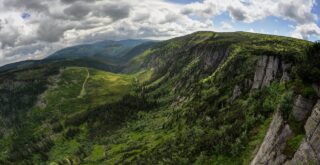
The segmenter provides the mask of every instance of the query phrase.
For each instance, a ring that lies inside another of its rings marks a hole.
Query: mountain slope
[[[81,45],[67,48],[59,51],[42,60],[30,60],[18,62],[10,64],[0,67],[0,73],[4,73],[9,71],[18,70],[22,70],[49,64],[52,63],[60,63],[60,65],[69,66],[78,66],[89,67],[103,70],[107,70],[117,72],[121,69],[121,65],[125,65],[130,59],[141,54],[148,49],[157,44],[158,43],[154,41],[138,40],[132,40],[112,41],[106,40],[108,41],[99,42],[88,45]]]
[[[107,41],[103,41],[91,44],[75,46],[60,50],[53,54],[48,57],[48,59],[70,59],[95,56],[107,58],[108,57],[119,57],[123,56],[129,51],[133,48],[148,41],[146,40],[125,40],[117,41],[105,40]]]
[[[113,63],[117,69],[117,74],[84,67],[71,67],[63,62],[48,63],[24,70],[15,70],[1,74],[0,83],[1,95],[0,104],[7,108],[1,110],[1,121],[0,160],[5,164],[39,163],[76,164],[251,164],[317,163],[318,145],[317,133],[319,121],[317,117],[318,106],[314,106],[319,98],[319,52],[319,44],[314,44],[306,41],[282,37],[240,32],[230,33],[198,32],[189,35],[138,48],[132,49],[134,56],[128,55],[129,62],[124,64]]]

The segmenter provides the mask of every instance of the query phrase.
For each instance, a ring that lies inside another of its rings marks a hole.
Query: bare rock
[[[318,125],[315,131],[312,135],[309,143],[310,143],[311,148],[315,151],[317,157],[317,161],[320,165],[320,126]]]
[[[197,54],[204,57],[204,68],[209,70],[211,69],[215,70],[228,56],[230,51],[229,50],[228,48],[220,48],[218,49],[214,47],[200,47],[195,50],[194,54]]]
[[[317,158],[316,154],[310,145],[305,139],[301,144],[299,148],[295,154],[292,160],[287,163],[285,163],[289,165],[294,164],[302,164],[300,165],[316,164],[317,162]]]
[[[266,65],[267,65],[268,57],[269,56],[262,56],[258,61],[256,70],[254,78],[254,80],[252,88],[255,89],[259,89],[264,78]]]
[[[311,115],[307,121],[305,127],[307,140],[309,141],[311,147],[312,147],[316,154],[318,159],[319,164],[320,162],[320,100],[318,100],[317,104],[314,106],[313,111]]]
[[[273,56],[269,56],[268,59],[269,59],[268,62],[267,68],[265,70],[265,74],[261,87],[269,86],[271,82],[275,77],[277,73],[279,65],[279,60],[278,58]]]
[[[277,57],[271,56],[263,56],[258,60],[256,72],[255,73],[254,80],[253,84],[252,89],[258,89],[262,88],[266,86],[269,86],[272,81],[273,80],[274,80],[278,71],[279,65],[279,60]]]
[[[306,132],[307,138],[310,139],[310,138],[314,133],[317,127],[319,126],[320,122],[320,99],[314,107],[311,115],[308,119],[304,127]]]
[[[292,112],[294,117],[297,121],[303,121],[307,118],[310,113],[312,109],[313,104],[311,100],[305,98],[300,95],[296,98],[296,99],[294,103]]]
[[[288,71],[291,67],[291,64],[290,63],[286,63],[282,62],[281,64],[282,72],[282,76],[280,82],[286,82],[290,80],[291,79],[288,73]]]
[[[311,164],[320,165],[320,100],[318,100],[317,104],[314,106],[311,114],[306,123],[304,127],[306,132],[306,135],[304,140],[299,147],[299,148],[292,159],[288,164],[296,164],[307,165]]]
[[[278,165],[283,164],[286,162],[287,158],[282,152],[285,146],[287,140],[292,137],[294,133],[293,132],[290,128],[289,125],[285,124],[280,112],[278,110],[275,115],[274,115],[268,131],[256,155],[253,160],[252,159],[251,165]]]
[[[234,88],[232,98],[231,96],[231,101],[235,100],[237,98],[241,95],[242,91],[241,93],[241,89],[237,84]]]

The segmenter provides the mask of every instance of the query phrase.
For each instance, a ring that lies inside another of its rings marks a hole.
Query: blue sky
[[[42,59],[60,49],[70,46],[104,40],[139,39],[148,39],[163,40],[185,35],[198,31],[215,31],[220,32],[243,31],[279,35],[293,37],[313,41],[320,40],[320,0],[203,0],[199,1],[191,0],[103,0],[96,1],[78,0],[58,0],[54,1],[50,0],[27,0],[23,1],[9,0],[0,0],[0,66],[9,63],[30,59]]]

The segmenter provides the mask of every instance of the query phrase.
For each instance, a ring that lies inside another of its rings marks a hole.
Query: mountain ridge
[[[123,64],[117,63],[114,69],[101,70],[95,66],[75,65],[71,62],[69,66],[63,62],[47,63],[34,67],[3,73],[0,77],[0,102],[2,106],[0,118],[4,125],[0,126],[1,143],[0,159],[4,164],[17,163],[96,164],[246,164],[271,164],[309,163],[301,160],[319,161],[316,156],[320,151],[309,152],[310,146],[317,149],[318,143],[313,130],[317,130],[312,121],[318,122],[316,101],[320,99],[317,78],[319,74],[319,44],[291,38],[241,32],[226,33],[208,32],[197,32],[192,34],[137,48],[133,56],[128,56],[128,61]],[[78,97],[83,89],[83,82],[86,82],[85,93],[82,97]],[[40,99],[42,107],[35,104]],[[301,120],[296,114],[304,114]],[[267,139],[277,139],[272,142]],[[279,134],[273,132],[285,132]]]

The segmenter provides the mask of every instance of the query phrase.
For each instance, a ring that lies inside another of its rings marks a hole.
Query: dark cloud
[[[19,31],[15,28],[9,25],[9,23],[7,19],[0,19],[0,35],[1,49],[5,48],[6,47],[11,47],[15,46],[15,44],[19,36]]]
[[[0,33],[1,42],[0,40],[1,44],[2,42],[1,47],[2,49],[6,47],[13,47],[15,44],[19,36],[19,33],[16,31],[12,31],[9,33]]]
[[[19,8],[23,8],[29,10],[33,10],[39,12],[48,12],[48,6],[44,4],[43,5],[43,1],[35,0],[24,0],[20,1],[14,0],[10,0],[8,1],[4,1],[4,6],[8,7]]]
[[[244,21],[246,19],[245,12],[246,11],[240,10],[242,9],[231,7],[232,6],[228,7],[228,11],[229,11],[231,17],[236,20],[239,21]]]
[[[132,20],[136,22],[140,22],[148,19],[149,17],[150,19],[150,14],[148,13],[139,13],[135,15]]]
[[[3,27],[3,23],[1,19],[0,20],[0,33]]]
[[[170,13],[166,15],[164,20],[160,21],[160,24],[162,24],[174,22],[179,19],[179,15],[171,13]]]
[[[91,3],[95,1],[89,0],[60,0],[62,3],[67,4],[71,4],[77,2],[91,2]]]
[[[90,11],[90,6],[89,8],[87,4],[79,3],[75,3],[77,4],[74,4],[70,6],[65,9],[64,8],[64,13],[68,16],[70,16],[77,19],[80,19],[88,15]]]
[[[78,0],[59,0],[63,3],[64,3],[68,4],[73,3],[77,1],[80,1]]]
[[[38,38],[41,41],[52,42],[56,42],[60,40],[60,39],[63,35],[65,31],[72,28],[72,26],[70,25],[66,25],[66,23],[57,21],[44,21],[42,22],[41,22],[37,32]]]
[[[101,17],[106,16],[110,17],[111,19],[115,21],[118,20],[128,17],[131,9],[131,6],[127,4],[119,3],[110,3],[106,4],[102,5],[104,6],[98,7],[98,8],[94,13],[94,15]]]
[[[192,14],[194,11],[192,8],[185,8],[181,10],[181,14],[188,15]]]

